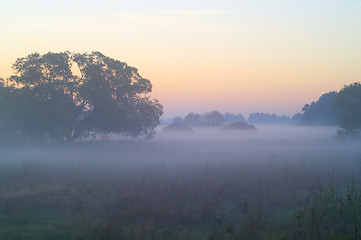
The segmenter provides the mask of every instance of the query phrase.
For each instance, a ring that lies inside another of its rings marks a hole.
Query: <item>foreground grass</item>
[[[268,142],[222,143],[199,142],[183,143],[122,142],[118,143],[79,144],[72,146],[27,146],[2,149],[0,164],[0,239],[95,239],[233,239],[361,239],[359,226],[361,197],[358,183],[361,175],[359,149],[333,143],[322,143],[305,145]]]

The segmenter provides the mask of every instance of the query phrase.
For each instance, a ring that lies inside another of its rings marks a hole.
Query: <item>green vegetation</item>
[[[339,130],[337,132],[337,136],[341,138],[360,138],[361,132],[361,84],[357,82],[346,86],[338,92],[330,92],[322,95],[318,101],[305,105],[302,110],[303,114],[296,114],[293,119],[298,125],[335,125],[339,126]]]
[[[246,141],[241,143],[164,143],[146,142],[90,143],[57,146],[5,147],[1,149],[0,170],[0,239],[39,240],[45,239],[94,240],[131,239],[215,239],[295,239],[360,239],[361,195],[359,183],[361,179],[360,150],[346,145],[330,145],[319,143],[300,146],[296,143],[284,143],[275,147],[274,142],[263,142],[255,143]]]
[[[332,125],[336,126],[344,113],[341,109],[335,109],[334,105],[334,101],[338,93],[334,91],[334,92],[325,93],[316,101],[309,104],[304,105],[302,109],[303,113],[300,118],[298,124],[303,125]]]
[[[356,137],[356,138],[360,137],[361,131],[361,83],[353,83],[352,85],[346,86],[337,94],[334,102],[334,106],[338,109],[342,109],[345,112],[339,123],[340,128],[337,134],[342,137]]]
[[[306,202],[305,209],[302,211],[298,212],[296,216],[299,222],[299,227],[298,231],[294,232],[293,239],[326,239],[352,239],[356,240],[361,239],[360,225],[361,213],[361,190],[360,185],[356,186],[354,181],[347,185],[346,190],[340,190],[335,188],[334,182],[331,180],[326,187],[319,184],[316,190],[311,192]]]
[[[162,105],[155,100],[151,100],[147,95],[152,89],[152,85],[149,80],[140,76],[137,69],[129,66],[125,63],[105,56],[99,52],[93,52],[89,54],[74,54],[67,52],[60,53],[49,53],[42,55],[37,53],[31,54],[26,57],[17,59],[13,67],[16,74],[5,80],[0,79],[0,137],[2,141],[19,140],[29,140],[67,142],[73,141],[95,135],[99,133],[111,133],[134,136],[143,135],[152,136],[162,114]],[[79,75],[75,74],[78,67]]]

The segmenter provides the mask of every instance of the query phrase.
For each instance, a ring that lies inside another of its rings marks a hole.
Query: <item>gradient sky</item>
[[[106,55],[125,62],[139,69],[141,75],[151,80],[153,87],[152,97],[159,99],[164,106],[164,117],[179,115],[183,116],[189,112],[204,112],[217,109],[223,112],[241,113],[247,116],[251,112],[263,112],[292,115],[300,111],[304,104],[317,100],[320,95],[327,92],[340,89],[345,85],[361,80],[361,0],[265,0],[239,1],[227,0],[218,1],[192,0],[174,1],[170,0],[96,1],[28,1],[3,0],[0,9],[0,77],[6,78],[12,74],[11,66],[18,57],[23,57],[34,52],[44,53],[65,51],[82,52],[99,51]]]

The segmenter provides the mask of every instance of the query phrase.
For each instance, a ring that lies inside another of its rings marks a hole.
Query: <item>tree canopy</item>
[[[248,118],[247,121],[253,124],[269,124],[273,125],[282,124],[290,124],[290,118],[284,115],[283,116],[279,116],[275,114],[272,114],[260,112],[255,112],[257,113],[251,113]]]
[[[303,114],[299,119],[298,124],[303,125],[332,125],[336,126],[342,117],[344,113],[342,109],[334,107],[335,98],[339,94],[335,91],[327,93],[323,94],[318,100],[313,102],[310,104],[306,104],[302,109]]]
[[[42,55],[36,53],[17,59],[13,66],[15,74],[0,85],[0,125],[3,137],[17,137],[33,139],[46,139],[60,141],[71,141],[99,133],[116,133],[124,135],[136,136],[143,135],[150,136],[154,134],[154,129],[159,123],[159,119],[162,114],[162,105],[156,100],[152,100],[148,95],[152,90],[152,85],[150,81],[140,76],[137,69],[119,61],[106,56],[99,52],[95,52],[82,54],[78,53],[62,52],[60,53],[49,53]],[[71,69],[79,68],[80,76],[76,75]]]
[[[339,126],[338,135],[343,136],[360,137],[361,129],[361,83],[354,83],[344,87],[336,96],[334,102],[334,108],[341,109],[344,113],[342,117],[339,122]]]
[[[305,125],[338,125],[339,127],[337,134],[341,137],[355,137],[359,138],[361,135],[361,83],[357,82],[344,87],[343,89],[338,92],[331,92],[323,94],[318,101],[305,105],[302,110],[303,114],[299,114],[295,115],[293,120],[298,122],[298,124]]]
[[[224,115],[217,111],[213,111],[201,114],[195,113],[190,113],[183,119],[184,123],[190,126],[210,127],[214,127],[221,126],[224,124],[225,120]]]

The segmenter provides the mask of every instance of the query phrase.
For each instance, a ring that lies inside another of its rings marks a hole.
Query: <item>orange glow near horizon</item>
[[[141,76],[149,79],[153,85],[152,97],[160,100],[164,107],[164,117],[215,110],[246,114],[259,111],[281,114],[292,115],[300,111],[303,105],[317,100],[323,93],[340,90],[343,86],[355,82],[361,81],[361,33],[361,8],[348,1],[330,2],[326,0],[314,1],[237,1],[228,0],[220,1],[196,1],[184,0],[181,5],[171,1],[152,1],[136,0],[125,4],[110,0],[101,6],[90,1],[86,6],[80,3],[63,0],[74,6],[70,10],[64,7],[67,3],[45,2],[39,0],[37,4],[26,2],[21,6],[10,1],[2,5],[0,29],[2,33],[0,40],[0,77],[6,78],[13,74],[11,66],[17,58],[36,52],[42,53],[68,51],[83,52],[99,51],[108,56],[138,68]],[[98,17],[93,19],[95,13]]]

